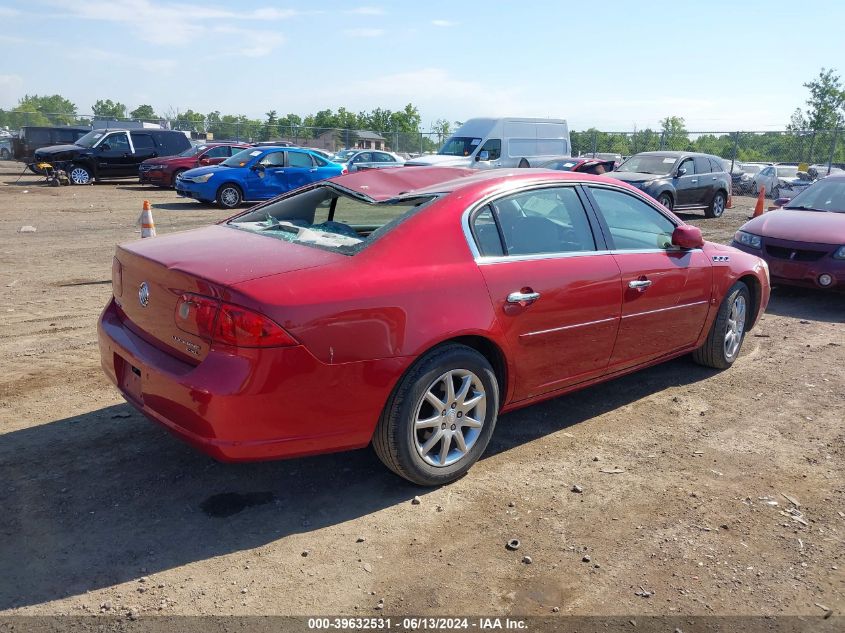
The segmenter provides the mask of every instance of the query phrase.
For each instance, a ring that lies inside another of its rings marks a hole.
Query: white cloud
[[[369,15],[383,15],[384,11],[382,8],[369,6],[364,6],[344,11],[348,14]]]
[[[438,27],[448,28],[449,27],[457,26],[457,23],[452,21],[440,19],[431,20],[431,24]]]
[[[70,16],[85,20],[110,22],[124,24],[141,40],[158,45],[185,46],[217,29],[211,22],[222,20],[248,22],[261,22],[287,20],[301,15],[323,13],[319,11],[304,12],[292,9],[263,8],[239,11],[219,7],[149,0],[90,0],[78,3],[68,3],[61,0],[46,0]],[[266,55],[285,38],[272,38],[265,34],[259,34],[260,43],[246,53],[250,56]]]
[[[347,29],[343,32],[350,37],[368,38],[379,37],[384,34],[384,30],[375,28],[354,28],[352,29]]]

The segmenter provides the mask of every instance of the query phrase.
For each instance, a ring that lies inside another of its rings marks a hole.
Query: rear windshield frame
[[[384,224],[373,229],[368,235],[362,236],[362,241],[353,245],[331,246],[308,242],[291,242],[298,245],[316,248],[329,252],[352,256],[356,255],[429,206],[444,194],[428,193],[421,195],[399,195],[383,201],[378,201],[341,186],[324,182],[320,182],[312,186],[302,188],[264,202],[218,223],[231,228],[255,234],[261,234],[260,232],[234,224],[251,214],[259,214],[267,207],[322,188],[327,190],[337,198],[345,197],[371,206],[375,209],[398,204],[407,204],[416,200],[420,201],[409,210],[395,217]],[[272,233],[267,232],[266,237],[277,239]],[[353,229],[357,226],[367,227],[375,225],[350,225]],[[333,221],[333,210],[329,216],[329,221]]]

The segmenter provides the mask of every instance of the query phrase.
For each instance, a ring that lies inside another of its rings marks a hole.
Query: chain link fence
[[[124,119],[100,119],[92,115],[50,114],[31,112],[0,111],[0,125],[5,125],[13,134],[21,127],[30,125],[100,127],[140,126],[150,124],[188,132],[193,139],[200,141],[282,142],[332,151],[347,148],[384,149],[409,157],[436,152],[446,139],[444,134],[417,130],[358,130],[298,125],[271,124],[232,116],[208,117],[191,117],[181,116],[143,121]],[[608,132],[590,129],[571,133],[572,155],[577,156],[598,153],[614,154],[625,157],[644,151],[670,150],[705,152],[733,162],[747,162],[788,163],[826,166],[828,170],[845,167],[845,133],[841,130],[789,131],[708,131],[701,132],[640,130],[631,132]]]
[[[841,130],[794,131],[668,132],[645,130],[634,132],[604,132],[596,130],[590,130],[583,132],[571,132],[573,152],[576,156],[598,153],[618,154],[625,157],[644,151],[694,151],[715,155],[733,163],[753,162],[805,164],[809,166],[815,165],[826,168],[826,172],[820,168],[820,173],[826,173],[838,168],[845,168],[845,133]]]

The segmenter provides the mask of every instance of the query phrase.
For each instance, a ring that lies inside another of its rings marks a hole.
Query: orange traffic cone
[[[765,195],[765,186],[760,186],[759,193],[756,205],[752,216],[750,217],[753,218],[758,217],[764,213]]]
[[[143,207],[141,215],[139,219],[141,226],[141,237],[144,238],[157,236],[154,222],[151,211],[151,206],[149,201],[145,200],[143,203]]]

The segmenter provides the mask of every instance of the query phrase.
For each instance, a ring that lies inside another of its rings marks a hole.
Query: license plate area
[[[787,261],[777,261],[773,262],[770,262],[770,274],[773,276],[788,279],[799,279],[803,278],[807,268],[806,264]]]
[[[115,353],[115,368],[119,386],[122,392],[134,400],[139,403],[143,403],[141,370],[130,363]]]

